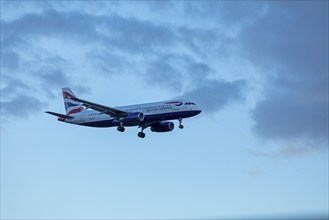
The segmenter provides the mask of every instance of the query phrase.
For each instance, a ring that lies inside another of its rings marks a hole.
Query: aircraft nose
[[[199,108],[197,109],[195,109],[196,114],[199,114],[203,111]]]

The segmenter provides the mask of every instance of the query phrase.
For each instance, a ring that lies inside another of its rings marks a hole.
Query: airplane
[[[66,113],[64,114],[48,111],[44,112],[58,117],[58,121],[79,125],[93,127],[117,127],[118,132],[124,132],[126,127],[137,126],[142,129],[138,133],[138,137],[145,138],[144,130],[149,127],[152,132],[171,132],[174,128],[174,123],[170,120],[178,120],[180,130],[184,127],[182,123],[183,119],[195,116],[201,113],[201,109],[192,101],[175,100],[149,103],[117,107],[110,107],[85,100],[76,97],[70,88],[62,88],[62,91]]]

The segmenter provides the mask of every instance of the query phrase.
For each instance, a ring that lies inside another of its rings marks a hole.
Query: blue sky
[[[267,2],[227,1],[72,1],[1,1],[1,219],[154,219],[255,218],[328,216],[328,1],[271,1]],[[46,110],[64,112],[61,87],[70,87],[81,98],[112,106],[141,103],[182,97],[192,99],[203,107],[202,114],[184,121],[185,129],[162,134],[146,131],[146,139],[137,138],[138,128],[129,128],[122,134],[113,129],[97,129],[58,123],[54,117],[44,114]]]

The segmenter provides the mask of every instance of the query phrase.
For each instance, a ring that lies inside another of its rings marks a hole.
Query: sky
[[[328,218],[328,19],[328,1],[5,1],[1,0],[1,219],[165,219]],[[62,87],[70,87],[78,97],[112,107],[124,105],[183,98],[195,101],[203,110],[200,115],[183,121],[184,130],[176,129],[167,133],[153,133],[147,128],[145,140],[137,137],[138,130],[135,126],[120,134],[115,128],[91,128],[61,123],[43,111],[65,112],[61,92]]]

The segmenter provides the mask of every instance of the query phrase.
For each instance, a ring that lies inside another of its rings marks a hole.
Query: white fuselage
[[[126,106],[116,107],[114,108],[127,112],[142,112],[145,116],[144,123],[151,123],[159,121],[171,120],[184,118],[191,117],[200,113],[201,111],[199,107],[195,105],[195,103],[187,101],[166,101],[162,102],[158,102]],[[106,114],[91,109],[87,109],[79,113],[73,114],[74,118],[72,119],[66,119],[65,122],[76,124],[89,126],[96,127],[107,127],[116,126],[120,123],[117,119],[110,116]],[[125,126],[136,126],[136,123],[124,123]]]
[[[117,126],[117,130],[120,132],[124,132],[126,126],[137,126],[141,129],[137,137],[144,138],[146,133],[142,132],[148,127],[153,132],[171,132],[174,128],[174,123],[170,120],[178,120],[180,129],[183,129],[182,119],[192,117],[199,114],[201,110],[194,102],[178,100],[158,102],[135,105],[116,107],[111,107],[78,98],[75,95],[70,88],[66,87],[67,88],[62,88],[62,92],[66,114],[63,114],[51,111],[46,111],[44,112],[57,117],[59,121],[78,125],[93,127],[110,127]]]

